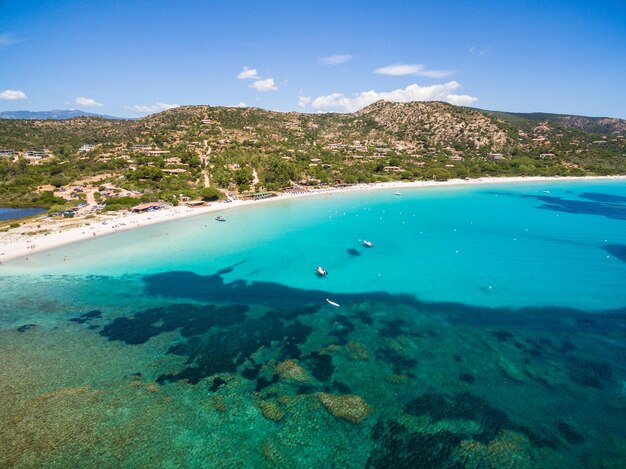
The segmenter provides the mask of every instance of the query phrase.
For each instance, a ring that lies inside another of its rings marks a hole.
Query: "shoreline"
[[[256,201],[252,200],[245,201],[237,200],[228,203],[222,202],[212,203],[208,206],[193,208],[185,206],[169,207],[157,211],[137,214],[129,212],[123,213],[100,214],[90,219],[83,218],[78,220],[76,226],[70,227],[64,226],[45,217],[40,217],[25,223],[20,231],[0,233],[0,264],[19,258],[54,249],[70,244],[154,224],[238,208],[306,197],[339,193],[391,189],[405,189],[497,184],[572,181],[626,180],[626,176],[537,177],[533,176],[527,177],[518,176],[516,177],[490,177],[463,180],[455,179],[444,181],[398,181],[368,184],[358,184],[340,188],[330,188],[326,190],[312,190],[295,193],[285,192],[273,197]],[[49,228],[50,232],[28,235],[24,231],[36,227],[45,230]],[[50,226],[45,226],[47,221]]]

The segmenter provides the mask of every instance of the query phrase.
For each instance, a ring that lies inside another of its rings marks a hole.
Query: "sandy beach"
[[[283,200],[327,194],[358,191],[391,189],[398,190],[422,187],[434,187],[489,184],[497,184],[562,181],[626,180],[626,176],[588,176],[586,177],[488,177],[476,179],[437,181],[390,182],[373,184],[360,184],[339,188],[333,188],[282,193],[277,196],[256,201],[248,200],[237,200],[230,202],[215,202],[207,206],[195,208],[185,206],[169,207],[148,213],[114,212],[96,215],[92,218],[78,218],[60,221],[42,216],[23,222],[20,227],[0,234],[0,263],[30,255],[80,241],[88,240],[126,230],[187,217],[231,210],[239,207],[265,204]]]

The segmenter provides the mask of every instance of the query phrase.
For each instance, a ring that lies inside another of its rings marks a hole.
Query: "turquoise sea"
[[[0,265],[0,467],[444,467],[449,468],[626,467],[626,182],[614,181],[569,181],[406,189],[340,193],[224,210],[225,224],[208,214],[92,239]],[[318,264],[329,272],[325,278],[315,275]],[[370,249],[361,245],[364,238],[375,244]]]

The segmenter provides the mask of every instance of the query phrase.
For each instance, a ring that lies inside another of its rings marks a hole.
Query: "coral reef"
[[[285,416],[285,412],[275,403],[270,401],[262,400],[259,403],[259,407],[261,410],[262,414],[266,419],[278,422],[282,420]]]
[[[372,413],[372,409],[362,397],[348,394],[344,395],[338,395],[326,393],[317,393],[316,397],[329,412],[334,416],[348,421],[354,424],[359,424],[368,416]]]
[[[304,368],[300,366],[297,360],[293,359],[289,359],[277,364],[276,369],[281,378],[292,381],[299,382],[306,382],[311,380],[309,375]]]

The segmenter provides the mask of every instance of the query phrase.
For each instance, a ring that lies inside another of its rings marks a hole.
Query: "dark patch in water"
[[[613,374],[611,368],[608,363],[603,362],[599,362],[573,357],[568,358],[569,375],[572,380],[578,384],[597,389],[604,389],[609,384],[613,384]]]
[[[17,330],[19,333],[23,333],[34,327],[36,327],[36,324],[25,324],[27,325],[23,325],[17,328]]]
[[[603,249],[615,257],[624,262],[626,262],[626,245],[614,244],[603,245]]]
[[[396,320],[386,320],[382,321],[383,327],[380,331],[380,335],[384,337],[397,337],[405,333],[405,329],[404,327],[407,322],[402,319],[398,319]]]
[[[256,380],[259,375],[262,366],[261,364],[257,364],[251,368],[245,368],[241,373],[241,374],[245,379],[252,380]]]
[[[392,349],[384,347],[377,349],[375,354],[377,359],[388,363],[393,366],[393,371],[398,374],[405,374],[416,366],[417,360],[410,358],[404,356],[398,352]]]
[[[363,324],[370,325],[374,324],[373,323],[373,319],[366,311],[360,310],[355,313],[355,317],[360,320]]]
[[[596,194],[594,201],[585,201],[569,199],[553,196],[542,196],[526,194],[518,194],[507,192],[491,192],[494,194],[518,197],[522,198],[535,199],[544,203],[537,208],[548,210],[573,214],[593,215],[606,217],[611,219],[626,220],[626,204],[622,204],[623,200],[617,200],[614,198],[620,196],[606,197],[607,195],[600,197]],[[610,203],[607,199],[611,199]],[[591,197],[586,198],[591,199]]]
[[[218,373],[235,372],[238,366],[244,364],[253,353],[263,346],[270,347],[274,341],[283,344],[282,358],[293,358],[301,353],[296,344],[302,344],[311,332],[311,327],[297,321],[292,324],[285,324],[277,319],[270,321],[263,319],[247,320],[244,326],[240,325],[229,327],[227,331],[219,331],[199,337],[192,337],[187,342],[178,344],[169,348],[168,353],[185,356],[188,367],[179,373],[163,375],[158,378],[157,382],[168,382],[186,379],[193,385],[204,378]]]
[[[503,342],[507,342],[515,337],[514,336],[513,334],[507,331],[503,330],[499,330],[497,331],[493,331],[492,333],[497,340],[502,343]]]
[[[83,324],[91,320],[92,319],[101,318],[102,316],[102,312],[98,310],[93,310],[86,313],[82,314],[77,317],[71,319],[68,321],[74,322],[79,324]]]
[[[338,315],[334,317],[333,325],[333,329],[329,334],[337,338],[337,344],[343,345],[347,344],[349,334],[355,330],[355,326],[346,316],[342,315]]]
[[[226,381],[219,377],[216,377],[213,381],[210,387],[209,386],[209,391],[214,392],[216,392],[219,388],[221,386],[227,383]]]
[[[141,344],[162,333],[180,329],[181,334],[185,337],[192,337],[206,332],[215,326],[227,327],[244,322],[248,306],[241,305],[217,307],[212,305],[200,306],[185,304],[174,304],[164,307],[150,309],[136,313],[132,318],[120,317],[104,327],[100,334],[111,340],[121,340],[128,344]]]
[[[352,391],[351,391],[350,387],[345,384],[341,382],[336,382],[336,381],[332,383],[334,390],[335,391],[342,394],[351,394]]]
[[[327,354],[321,354],[317,352],[313,352],[303,357],[304,362],[308,367],[315,378],[320,381],[327,381],[331,378],[334,371],[334,367],[332,363],[332,357]]]
[[[474,375],[473,375],[469,373],[462,373],[459,375],[459,379],[467,383],[472,384],[474,383],[475,379]]]
[[[556,422],[556,426],[561,434],[569,444],[575,445],[580,444],[584,442],[584,436],[578,432],[570,425],[564,422]]]
[[[408,403],[404,409],[406,413],[416,416],[428,415],[435,421],[451,419],[473,420],[481,424],[481,431],[471,437],[476,440],[486,444],[496,438],[502,429],[509,429],[526,434],[533,445],[540,447],[546,446],[551,447],[556,447],[558,443],[554,438],[547,438],[536,433],[525,427],[517,425],[502,411],[494,407],[486,400],[475,395],[466,392],[455,395],[449,395],[438,393],[428,393],[417,397]]]
[[[584,192],[586,193],[581,193],[579,197],[598,202],[614,203],[618,204],[622,203],[626,203],[626,197],[612,194],[602,193]]]
[[[372,438],[374,446],[369,455],[365,467],[370,468],[408,468],[423,469],[439,468],[458,469],[462,467],[459,462],[455,461],[454,450],[463,438],[444,430],[433,434],[411,433],[401,424],[393,420],[384,422],[377,422],[372,431]]]
[[[352,248],[348,248],[347,251],[348,255],[353,256],[360,256],[360,252],[357,250]]]
[[[279,381],[279,375],[274,374],[270,380],[267,379],[263,377],[261,377],[257,380],[255,388],[255,391],[258,392],[275,383]]]

